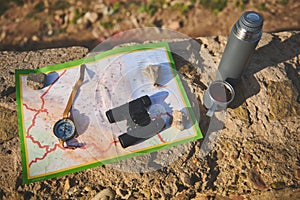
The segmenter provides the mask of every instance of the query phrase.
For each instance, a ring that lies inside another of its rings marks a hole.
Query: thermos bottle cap
[[[255,32],[260,31],[262,27],[263,23],[263,17],[258,13],[251,11],[250,11],[243,13],[243,14],[240,19],[239,22],[240,27],[246,30],[246,31]]]

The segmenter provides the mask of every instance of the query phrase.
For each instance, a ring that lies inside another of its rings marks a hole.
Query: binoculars
[[[122,147],[125,148],[132,145],[144,140],[148,139],[152,137],[161,131],[165,126],[165,121],[161,118],[156,119],[152,121],[148,112],[148,108],[152,103],[150,97],[147,95],[145,95],[120,106],[109,110],[105,113],[107,118],[110,123],[114,123],[120,121],[127,120],[128,126],[127,133],[121,134],[118,138]]]

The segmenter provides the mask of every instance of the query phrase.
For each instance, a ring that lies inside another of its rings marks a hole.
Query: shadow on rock
[[[234,101],[230,104],[229,108],[237,108],[249,98],[259,93],[260,89],[259,83],[254,76],[256,73],[270,66],[275,66],[278,64],[288,60],[300,54],[299,48],[298,47],[300,43],[300,34],[296,34],[283,41],[282,42],[278,36],[273,36],[272,41],[266,45],[259,48],[255,51],[250,64],[246,71],[240,80],[234,80],[228,79],[227,81],[234,87],[236,94]],[[289,77],[297,89],[300,94],[300,88],[299,84],[300,80],[299,76],[295,78],[295,69],[291,68],[290,66],[286,65],[285,69]],[[300,71],[299,66],[298,67],[298,71]],[[299,95],[297,99],[300,99]]]

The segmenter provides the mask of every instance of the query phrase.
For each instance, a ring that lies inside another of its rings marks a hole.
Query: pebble
[[[83,24],[84,21],[82,17],[81,17],[77,19],[76,24]]]
[[[251,170],[249,176],[250,180],[255,187],[260,190],[266,190],[267,188],[267,187],[264,182],[259,173],[255,170]]]
[[[191,179],[189,175],[190,174],[185,173],[181,173],[180,176],[180,178],[184,185],[190,186],[191,184]]]
[[[94,12],[87,12],[86,14],[85,12],[84,18],[83,16],[84,20],[88,21],[92,23],[95,23],[96,22],[98,18],[98,14]]]
[[[300,169],[297,169],[295,172],[295,178],[298,180],[300,180]]]
[[[104,16],[108,15],[112,15],[113,13],[113,9],[111,9],[107,6],[104,6],[103,9],[103,14]]]
[[[6,32],[4,31],[2,31],[0,35],[0,42],[4,40],[6,36]]]
[[[174,21],[170,23],[167,28],[173,30],[178,30],[181,26],[180,27],[180,22],[178,21]]]
[[[217,153],[217,159],[220,160],[224,157],[224,154],[220,149]]]
[[[69,179],[66,179],[64,186],[64,192],[67,192],[70,188],[70,184]]]
[[[74,7],[70,7],[69,10],[69,12],[68,17],[70,22],[74,21],[76,18],[77,17],[76,10]]]
[[[281,182],[275,182],[271,184],[272,189],[279,190],[285,188],[286,184],[285,186],[285,182],[279,181]]]
[[[90,192],[92,190],[91,187],[87,186],[85,186],[84,189],[84,191]]]
[[[239,152],[236,150],[232,150],[230,155],[233,160],[234,158],[234,160],[238,158],[239,156]]]
[[[245,198],[243,196],[231,194],[230,193],[229,198],[232,200],[244,200]]]
[[[184,190],[176,194],[175,198],[173,199],[187,200],[188,200],[190,195],[190,191]]]
[[[128,191],[124,189],[117,188],[116,192],[117,194],[118,195],[122,197],[124,199],[128,199],[131,195],[131,191]]]
[[[191,200],[208,200],[211,198],[206,196],[206,195],[200,195],[202,196],[197,196]]]
[[[249,153],[246,153],[244,157],[245,160],[248,161],[252,161],[253,156]]]
[[[35,90],[41,89],[45,87],[46,81],[46,74],[42,73],[30,73],[27,78],[27,86]]]
[[[40,39],[35,35],[33,35],[31,39],[32,39],[32,41],[38,42]]]
[[[183,131],[185,129],[185,125],[187,120],[186,121],[186,117],[183,112],[176,110],[174,110],[172,116],[173,114],[173,118],[171,126],[172,126],[180,130],[181,131]]]
[[[149,189],[144,189],[143,191],[143,195],[144,195],[146,199],[150,199],[151,197],[151,190]]]
[[[95,27],[94,29],[93,27],[92,34],[94,37],[95,39],[96,37],[96,39],[101,37],[101,32],[98,27]]]
[[[115,199],[115,193],[111,188],[107,188],[101,191],[95,196],[90,200],[111,200]]]
[[[49,36],[53,35],[54,31],[51,29],[49,29],[47,33],[48,35]]]

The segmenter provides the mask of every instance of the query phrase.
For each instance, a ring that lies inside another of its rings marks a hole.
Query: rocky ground
[[[150,0],[139,1],[125,0],[120,1],[112,0],[89,0],[85,1],[63,0],[32,0],[28,1],[24,0],[14,0],[10,1],[0,0],[0,50],[32,50],[48,48],[73,46],[76,45],[87,47],[91,49],[99,42],[114,34],[127,30],[135,28],[153,26],[175,30],[193,37],[223,35],[228,35],[232,26],[242,13],[247,10],[253,10],[262,14],[265,19],[264,32],[273,32],[283,30],[292,30],[299,29],[300,25],[300,2],[296,0],[234,0],[230,1],[224,0]]]
[[[171,50],[179,46],[187,54],[187,59],[183,60],[174,54],[175,63],[192,101],[195,109],[200,111],[199,121],[201,129],[205,135],[205,139],[180,145],[167,150],[122,161],[116,165],[107,165],[86,170],[61,177],[22,186],[22,174],[19,141],[17,129],[17,118],[15,100],[15,93],[14,70],[20,68],[37,68],[52,64],[64,62],[84,57],[89,50],[82,47],[76,47],[23,52],[0,51],[0,122],[0,160],[0,199],[157,199],[233,199],[237,200],[248,199],[300,199],[300,105],[299,101],[300,87],[300,32],[293,31],[268,34],[264,34],[250,65],[239,85],[235,86],[237,97],[226,114],[219,113],[211,119],[205,116],[206,109],[202,106],[202,95],[208,84],[212,80],[226,43],[226,37],[222,36],[212,37],[201,37],[196,40],[199,48],[191,48],[191,41],[170,41]],[[161,168],[157,171],[134,173],[119,170],[115,167],[133,163],[137,165],[142,162],[146,166],[154,163]],[[164,156],[180,155],[173,162],[166,166],[162,163]]]

